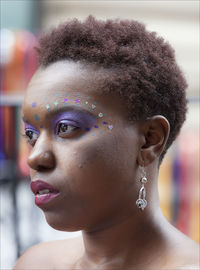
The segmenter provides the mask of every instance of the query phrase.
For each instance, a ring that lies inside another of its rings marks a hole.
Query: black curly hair
[[[187,85],[183,75],[176,62],[174,51],[168,43],[154,32],[148,32],[143,24],[133,20],[118,20],[120,19],[102,21],[90,16],[84,22],[74,19],[67,22],[54,29],[49,33],[42,35],[39,41],[39,47],[37,48],[39,65],[45,67],[57,61],[67,59],[95,64],[109,70],[112,70],[112,74],[106,83],[105,91],[119,94],[124,100],[128,109],[129,117],[130,121],[142,120],[155,115],[162,115],[166,117],[170,124],[170,134],[165,149],[159,158],[161,162],[167,150],[177,136],[183,123],[185,120],[187,108],[187,102],[185,90]]]

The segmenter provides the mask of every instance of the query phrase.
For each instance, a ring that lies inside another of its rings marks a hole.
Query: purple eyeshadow
[[[39,134],[39,133],[36,128],[31,125],[27,123],[24,123],[24,128],[25,130],[28,129],[32,130],[38,134]]]
[[[96,122],[97,121],[96,117],[86,113],[77,110],[67,111],[60,113],[54,118],[52,122],[54,126],[60,121],[62,120],[69,121],[69,124],[74,125],[78,127],[83,128],[83,129],[92,127]]]

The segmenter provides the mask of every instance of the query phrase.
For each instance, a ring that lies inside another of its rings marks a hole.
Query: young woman
[[[18,260],[14,269],[103,269],[130,269],[153,270],[198,269],[198,259],[199,245],[172,226],[163,215],[160,209],[157,178],[160,164],[165,153],[176,137],[185,119],[187,105],[185,94],[186,82],[175,60],[173,49],[161,38],[154,33],[148,32],[143,25],[135,21],[115,20],[99,21],[90,16],[83,22],[72,20],[58,27],[42,37],[38,48],[39,66],[28,87],[23,106],[25,134],[32,148],[28,160],[31,171],[31,188],[35,196],[35,204],[42,209],[49,225],[58,230],[67,231],[82,230],[82,236],[74,239],[41,243],[27,250]]]

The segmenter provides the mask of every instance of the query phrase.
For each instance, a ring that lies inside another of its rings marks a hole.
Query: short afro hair
[[[170,124],[170,134],[164,150],[160,158],[160,163],[168,148],[177,136],[186,117],[187,107],[187,101],[185,91],[187,84],[183,75],[176,62],[174,51],[168,43],[154,32],[148,32],[143,24],[133,20],[118,20],[120,19],[102,21],[90,16],[82,22],[76,19],[70,20],[54,29],[49,33],[42,35],[39,41],[38,55],[39,65],[45,67],[57,61],[64,60],[82,61],[82,62],[95,64],[109,70],[113,71],[105,88],[105,92],[112,92],[120,95],[124,100],[128,109],[129,117],[130,121],[144,120],[155,115],[162,115],[167,118]]]

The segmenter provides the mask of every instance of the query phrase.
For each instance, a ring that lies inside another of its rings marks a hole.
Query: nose
[[[54,169],[56,164],[55,157],[49,143],[47,141],[42,143],[43,142],[39,142],[39,139],[38,139],[29,156],[27,162],[30,168],[37,171],[43,171],[52,170]]]

